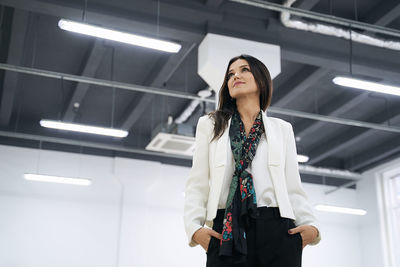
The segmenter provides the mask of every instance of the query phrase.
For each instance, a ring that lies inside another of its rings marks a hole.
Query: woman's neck
[[[248,101],[248,99],[237,99],[236,103],[237,109],[240,115],[242,120],[249,121],[254,121],[260,111],[259,99],[256,100],[258,101]]]

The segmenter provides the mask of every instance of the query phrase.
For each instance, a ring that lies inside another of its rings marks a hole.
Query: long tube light
[[[348,77],[338,76],[332,80],[335,84],[343,86],[355,88],[365,90],[394,95],[399,96],[400,96],[400,87],[388,85],[383,84],[374,82],[357,79]]]
[[[163,51],[173,53],[177,53],[181,49],[181,45],[177,43],[147,37],[129,33],[118,31],[97,26],[73,21],[64,19],[60,19],[58,23],[58,27],[64,30],[78,33],[100,38],[107,39],[128,44],[140,46]]]
[[[297,154],[297,158],[298,162],[303,163],[304,163],[308,162],[309,158],[308,156],[300,154]]]
[[[49,175],[35,174],[25,173],[24,176],[25,179],[31,181],[47,182],[58,183],[76,185],[87,186],[91,184],[91,180],[90,179],[82,178],[75,178],[69,177],[55,176]]]
[[[360,209],[351,208],[343,207],[329,205],[325,205],[319,204],[315,206],[315,209],[321,211],[336,213],[340,213],[354,215],[364,215],[368,212],[364,211],[366,210]]]
[[[43,127],[62,130],[80,132],[94,134],[123,138],[127,136],[129,131],[116,129],[111,128],[107,128],[92,126],[85,125],[72,123],[67,123],[59,121],[46,120],[42,119],[39,124]]]

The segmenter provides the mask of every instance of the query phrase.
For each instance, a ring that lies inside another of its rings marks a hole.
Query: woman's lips
[[[240,84],[244,84],[244,82],[235,82],[233,86],[234,87]]]

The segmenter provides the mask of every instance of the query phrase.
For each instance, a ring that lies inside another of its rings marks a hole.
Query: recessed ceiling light
[[[75,178],[69,177],[55,176],[49,175],[35,174],[25,173],[24,176],[25,179],[31,181],[47,182],[58,183],[68,184],[77,185],[87,186],[91,184],[91,180],[83,178]]]
[[[157,39],[124,32],[118,31],[84,23],[63,19],[59,19],[58,26],[62,29],[68,31],[74,32],[91,36],[110,40],[124,43],[139,46],[145,47],[162,51],[173,53],[177,53],[181,49],[181,45],[177,43]]]
[[[394,95],[400,96],[400,87],[388,85],[383,84],[359,79],[352,78],[348,77],[338,76],[333,79],[334,83],[338,85],[355,88],[365,90]]]
[[[297,156],[298,162],[303,163],[308,162],[309,158],[308,156],[299,154]]]
[[[59,121],[45,120],[41,120],[39,124],[43,127],[62,130],[70,131],[87,133],[101,135],[116,137],[121,138],[128,136],[128,132],[129,131],[110,128],[105,128],[101,127],[91,126],[80,124],[71,123],[67,123]]]
[[[351,208],[343,207],[329,205],[325,205],[319,204],[315,206],[315,209],[321,211],[336,213],[340,213],[354,215],[364,215],[368,212],[364,211],[366,210],[360,209]]]

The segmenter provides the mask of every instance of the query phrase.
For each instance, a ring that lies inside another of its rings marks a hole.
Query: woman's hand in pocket
[[[297,227],[296,227],[289,230],[289,234],[295,234],[300,233],[302,240],[303,248],[314,240],[318,235],[318,230],[316,227],[309,225],[302,225]]]
[[[208,251],[208,247],[212,236],[213,236],[218,239],[222,239],[222,235],[212,229],[204,227],[203,227],[201,228],[195,232],[192,238],[194,241],[202,246],[206,252]]]

